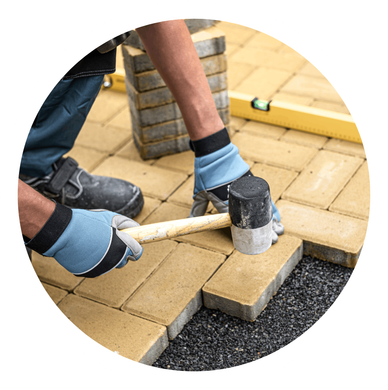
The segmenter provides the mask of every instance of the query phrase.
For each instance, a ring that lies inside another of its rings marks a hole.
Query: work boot
[[[32,177],[20,174],[19,178],[27,184],[45,196],[71,208],[91,210],[96,209],[105,209],[132,218],[139,214],[144,204],[144,200],[140,188],[126,181],[118,179],[90,174],[83,169],[79,167],[77,162],[69,157],[59,159],[53,166],[53,171],[48,175],[44,177]]]

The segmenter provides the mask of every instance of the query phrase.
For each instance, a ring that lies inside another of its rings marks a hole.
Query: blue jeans
[[[49,174],[52,170],[52,165],[72,148],[76,139],[99,92],[103,80],[103,76],[92,76],[67,80],[61,80],[55,87],[49,95],[40,109],[27,138],[22,157],[20,169],[20,173],[26,175],[36,177],[42,177]]]

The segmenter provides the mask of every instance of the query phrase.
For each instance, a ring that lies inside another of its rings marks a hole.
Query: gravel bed
[[[312,326],[329,308],[341,292],[352,273],[352,269],[309,257],[304,257],[285,281],[277,293],[270,301],[267,306],[254,322],[248,322],[225,314],[217,310],[213,310],[203,307],[196,313],[178,336],[172,341],[153,366],[166,369],[185,371],[200,371],[221,369],[241,365],[259,359],[276,351],[294,340]]]

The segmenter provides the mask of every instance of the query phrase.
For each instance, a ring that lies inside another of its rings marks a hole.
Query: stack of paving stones
[[[146,160],[165,155],[181,152],[189,149],[189,137],[180,111],[174,98],[149,58],[139,37],[136,32],[132,31],[130,36],[122,46],[125,74],[125,82],[131,114],[133,137],[137,148],[142,158]],[[194,20],[190,19],[185,21],[187,25],[207,78],[219,114],[227,128],[229,123],[229,102],[227,88],[227,68],[225,34],[216,27],[216,20]]]

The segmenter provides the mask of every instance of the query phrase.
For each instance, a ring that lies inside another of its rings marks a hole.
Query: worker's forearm
[[[151,60],[173,95],[180,109],[191,140],[196,140],[212,134],[222,129],[224,125],[218,114],[208,82],[186,24],[183,19],[153,24],[139,28],[137,31]]]
[[[47,221],[55,209],[55,203],[43,196],[19,179],[18,194],[19,217],[23,235],[30,239],[32,239],[41,229]]]

